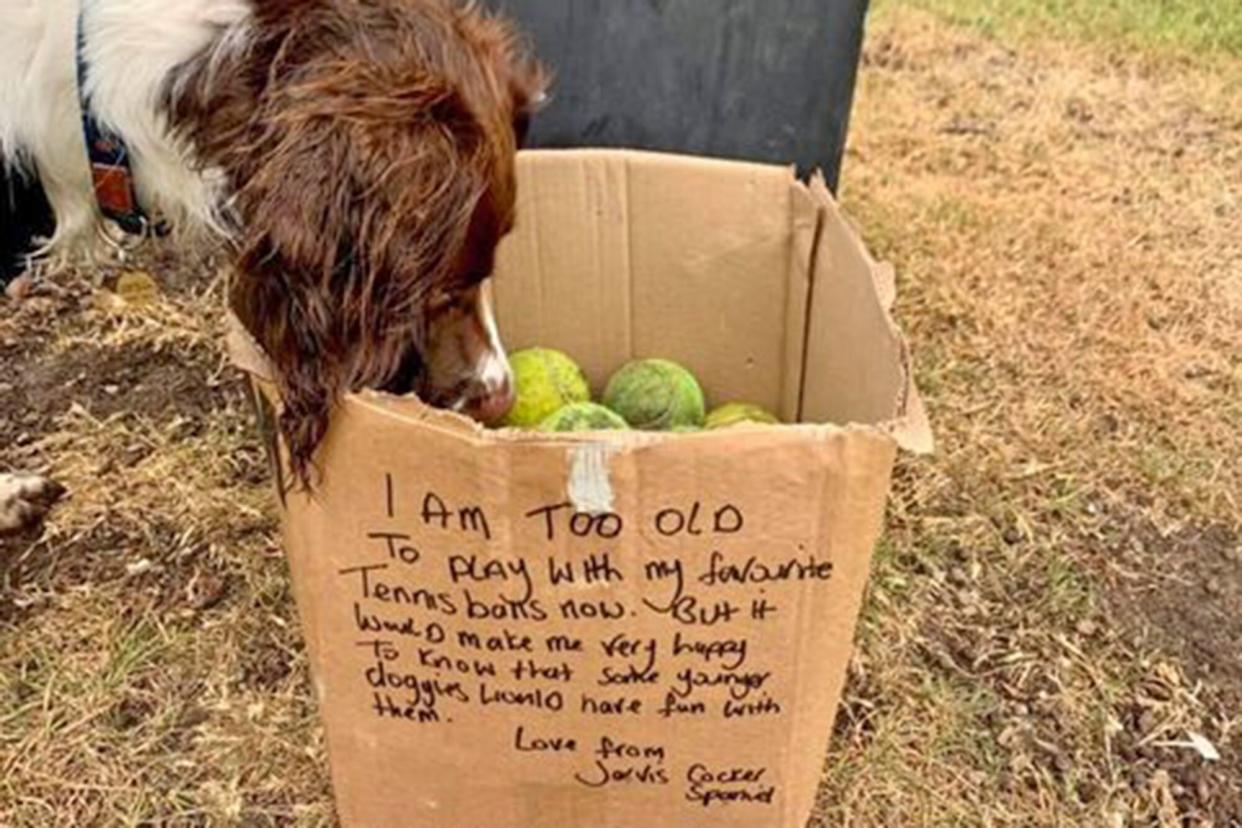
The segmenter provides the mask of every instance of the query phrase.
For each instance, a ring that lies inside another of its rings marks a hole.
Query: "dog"
[[[366,388],[419,395],[425,402],[488,422],[502,418],[514,400],[508,362],[492,317],[486,287],[498,243],[514,226],[516,153],[550,80],[509,22],[468,2],[449,0],[80,0],[16,0],[0,7],[0,160],[13,177],[36,176],[55,215],[55,229],[36,253],[50,255],[89,249],[106,226],[84,140],[83,112],[123,146],[132,174],[133,209],[169,225],[180,243],[223,238],[235,262],[230,307],[272,361],[283,405],[279,425],[297,479],[312,486],[314,452],[327,430],[329,410],[341,394]],[[0,530],[17,528],[40,516],[56,488],[40,477],[0,474]]]

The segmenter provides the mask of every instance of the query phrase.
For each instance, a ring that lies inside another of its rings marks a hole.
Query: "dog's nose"
[[[505,376],[501,382],[491,387],[474,397],[468,407],[468,412],[471,417],[485,424],[492,425],[499,423],[509,412],[516,400],[513,384],[510,377]]]

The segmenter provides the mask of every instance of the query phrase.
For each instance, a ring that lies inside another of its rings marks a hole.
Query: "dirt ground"
[[[872,20],[842,197],[876,254],[898,265],[900,308],[941,444],[936,458],[902,461],[841,713],[831,741],[816,826],[1242,826],[1242,815],[1242,157],[1242,62],[1191,60],[1050,37],[1008,37],[891,3]],[[267,471],[238,379],[220,350],[222,277],[215,264],[162,257],[143,264],[162,284],[155,301],[126,303],[99,286],[110,272],[48,274],[33,297],[0,303],[0,469],[48,470],[71,492],[42,531],[0,541],[0,826],[103,825],[333,825],[322,743],[277,534]]]

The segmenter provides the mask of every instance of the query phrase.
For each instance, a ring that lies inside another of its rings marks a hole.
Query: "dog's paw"
[[[20,474],[0,474],[0,534],[13,533],[37,524],[64,493],[64,488],[53,481],[36,475]]]

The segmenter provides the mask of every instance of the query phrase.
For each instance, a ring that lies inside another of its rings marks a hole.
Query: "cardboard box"
[[[705,434],[542,435],[489,431],[415,401],[365,392],[341,403],[321,455],[324,482],[311,498],[282,486],[282,518],[297,600],[325,725],[338,810],[345,826],[469,827],[803,826],[811,811],[898,448],[929,452],[931,439],[902,338],[890,319],[892,273],[873,262],[819,180],[803,185],[785,168],[614,150],[524,153],[519,165],[519,224],[501,252],[494,299],[509,348],[550,344],[578,357],[596,387],[633,356],[667,356],[695,369],[712,401],[756,401],[803,425],[740,428]],[[246,337],[235,331],[232,352],[268,395],[263,360]]]

